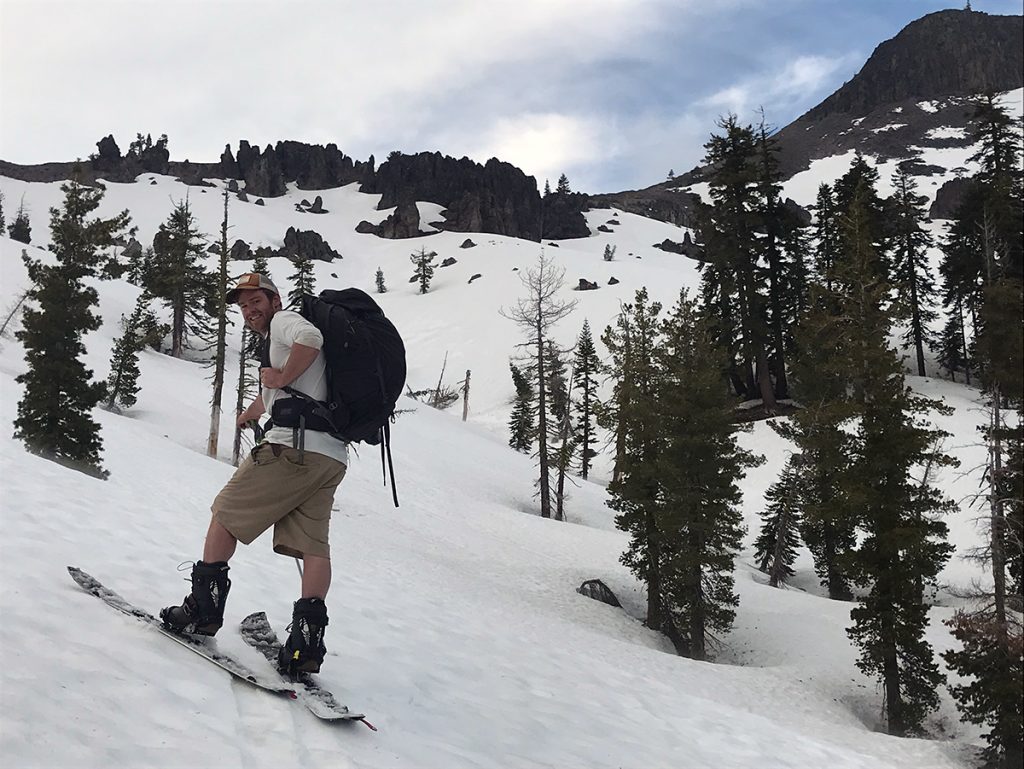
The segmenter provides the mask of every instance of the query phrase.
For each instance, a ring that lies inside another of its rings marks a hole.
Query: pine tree
[[[556,194],[569,194],[571,190],[568,178],[563,172],[559,177],[555,190]]]
[[[661,497],[662,470],[658,465],[658,453],[665,432],[656,407],[656,394],[661,387],[655,354],[660,338],[659,317],[662,304],[650,301],[645,287],[636,292],[634,302],[622,306],[617,323],[619,330],[628,329],[628,342],[608,326],[601,339],[612,352],[613,361],[618,361],[616,389],[620,394],[629,393],[618,403],[617,422],[623,438],[622,455],[617,457],[617,474],[608,486],[609,507],[618,513],[615,518],[616,527],[629,534],[630,540],[620,560],[647,586],[646,625],[658,631],[669,630],[662,579],[664,557],[662,535],[657,519]]]
[[[200,234],[187,199],[175,204],[167,221],[161,224],[153,240],[154,259],[147,288],[154,297],[162,300],[171,308],[171,356],[181,358],[191,336],[207,342],[211,333],[209,318],[216,313],[212,305],[216,302],[215,285],[202,266],[205,255]]]
[[[14,218],[8,227],[8,234],[12,239],[25,244],[31,244],[31,226],[28,213],[25,206],[23,197]]]
[[[841,295],[838,316],[845,319],[840,345],[848,351],[846,377],[859,421],[855,435],[852,468],[845,480],[845,492],[856,505],[863,539],[850,560],[854,582],[869,591],[851,612],[852,626],[847,632],[861,650],[858,668],[881,679],[889,733],[899,735],[919,732],[923,718],[938,705],[937,687],[943,680],[925,636],[928,622],[928,606],[922,599],[923,590],[936,584],[937,575],[953,549],[945,542],[946,526],[938,517],[953,506],[926,478],[917,483],[910,473],[917,466],[949,466],[956,462],[935,448],[942,433],[931,428],[926,421],[930,410],[949,415],[952,409],[914,394],[906,386],[899,357],[887,344],[893,317],[887,284],[873,242],[870,198],[862,186],[853,196],[844,226],[845,253],[837,277]]]
[[[24,256],[30,281],[29,300],[36,305],[24,308],[23,327],[15,334],[25,347],[28,370],[15,380],[24,385],[23,397],[19,403],[14,437],[23,441],[29,451],[98,478],[108,477],[100,462],[102,442],[98,427],[89,414],[104,396],[104,383],[91,381],[92,374],[80,360],[85,352],[82,335],[99,327],[101,320],[92,310],[99,300],[96,291],[83,283],[87,278],[95,277],[103,258],[103,252],[129,223],[127,210],[110,219],[87,218],[101,204],[102,190],[81,186],[77,175],[61,188],[65,196],[62,209],[51,208],[51,246],[57,264],[47,265]]]
[[[840,260],[845,259],[851,250],[848,229],[843,224],[850,214],[854,199],[858,198],[861,207],[862,235],[871,246],[876,256],[874,267],[878,272],[879,279],[889,280],[889,248],[888,235],[890,215],[885,201],[881,199],[877,191],[879,172],[857,151],[849,169],[834,185],[834,194],[839,225],[836,230],[836,252]]]
[[[713,201],[705,239],[705,255],[714,268],[706,272],[706,279],[715,279],[718,284],[704,294],[718,293],[720,302],[728,302],[729,310],[734,309],[739,333],[738,346],[743,393],[748,398],[760,397],[766,414],[775,413],[775,395],[768,352],[770,336],[769,303],[761,288],[769,283],[761,256],[763,248],[757,232],[763,224],[757,185],[758,175],[756,138],[751,126],[741,126],[733,114],[718,122],[722,135],[713,134],[706,144],[705,162],[714,169],[709,176],[710,195]],[[723,328],[733,321],[723,315],[727,307],[721,307]],[[733,343],[726,341],[726,349],[731,350]]]
[[[802,486],[804,481],[801,455],[792,455],[787,462],[779,478],[766,492],[766,509],[761,513],[762,527],[755,543],[755,558],[759,563],[759,569],[770,575],[770,586],[776,587],[794,574],[792,566],[796,558],[799,544],[800,510],[802,506]]]
[[[144,291],[138,298],[132,314],[126,319],[122,316],[123,333],[114,346],[107,383],[106,406],[108,410],[128,409],[135,405],[140,388],[138,382],[140,373],[138,365],[138,354],[146,347],[145,317],[148,313],[147,304],[151,299]]]
[[[604,261],[613,261],[615,255],[616,247],[610,244],[606,244],[604,248],[603,257]]]
[[[665,340],[654,356],[660,371],[655,403],[656,423],[662,439],[655,456],[655,481],[660,487],[654,527],[659,538],[661,592],[668,624],[673,627],[672,639],[678,651],[695,659],[706,659],[709,637],[730,630],[738,603],[732,573],[743,535],[740,482],[746,470],[764,461],[737,446],[737,433],[744,429],[735,422],[732,401],[722,383],[724,357],[709,328],[684,290],[661,330]]]
[[[549,338],[546,343],[547,349],[547,376],[546,381],[547,399],[550,417],[548,421],[549,432],[547,443],[549,454],[549,465],[554,470],[553,487],[555,505],[553,518],[564,521],[565,481],[576,446],[576,437],[572,429],[570,393],[572,383],[567,376],[564,358],[565,352],[554,345]]]
[[[587,480],[592,459],[597,456],[597,452],[593,447],[597,442],[595,435],[595,416],[601,405],[596,394],[598,385],[596,377],[601,368],[588,321],[585,319],[576,347],[576,356],[573,364],[574,374],[574,391],[576,395],[574,401],[577,417],[575,429],[578,436],[579,465],[581,477]]]
[[[546,178],[543,190],[543,197],[546,198],[552,194],[549,182]]]
[[[515,389],[514,404],[509,423],[510,435],[509,446],[522,453],[528,453],[533,445],[535,427],[534,400],[534,391],[528,374],[524,372],[510,361],[510,367]]]
[[[303,294],[315,294],[315,279],[312,260],[301,254],[297,254],[294,259],[294,271],[288,278],[293,287],[288,296],[288,306],[298,306],[301,302]]]
[[[518,300],[514,307],[499,311],[503,316],[515,322],[524,332],[526,339],[519,346],[529,351],[532,363],[529,370],[533,378],[534,390],[537,394],[537,427],[539,471],[538,482],[540,491],[541,517],[551,518],[550,481],[550,456],[548,446],[550,407],[547,401],[547,369],[548,365],[547,344],[551,328],[559,321],[565,318],[575,307],[576,301],[564,301],[557,298],[564,285],[564,269],[556,269],[542,252],[536,267],[528,270],[519,277],[526,291],[526,296]]]
[[[0,191],[0,233],[2,233],[6,228],[4,211],[3,208],[4,196],[2,191]]]
[[[620,479],[626,459],[626,441],[628,430],[628,414],[633,400],[632,349],[633,332],[631,316],[624,308],[617,316],[614,327],[607,326],[600,340],[610,352],[609,362],[601,367],[601,371],[613,384],[611,397],[597,409],[595,414],[598,425],[611,433],[614,441],[613,482]]]
[[[375,278],[377,293],[382,294],[387,292],[384,273],[382,269],[378,267]]]
[[[915,348],[917,376],[925,376],[924,350],[934,344],[934,333],[929,329],[938,317],[933,307],[937,292],[927,260],[927,249],[933,245],[933,239],[923,225],[927,215],[923,206],[927,199],[917,194],[916,184],[905,170],[899,169],[893,176],[892,182],[895,190],[892,200],[893,221],[893,262],[892,277],[903,306],[902,316],[909,320],[908,328],[902,338],[904,343]]]
[[[410,258],[415,268],[413,276],[416,281],[418,281],[421,295],[427,293],[436,268],[433,264],[433,259],[438,255],[434,252],[427,252],[424,246],[419,251],[412,254]]]
[[[828,282],[839,258],[839,217],[832,188],[827,183],[821,183],[818,190],[815,207],[815,231],[816,247],[814,253],[815,272],[818,279],[829,291],[833,288]]]

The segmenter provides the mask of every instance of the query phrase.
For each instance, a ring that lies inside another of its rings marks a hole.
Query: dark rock
[[[621,604],[611,589],[599,579],[592,579],[584,582],[577,590],[577,592],[589,598],[605,603],[614,607],[621,608]]]
[[[684,252],[683,247],[683,243],[678,243],[666,238],[661,244],[653,244],[653,247],[670,253],[683,254]]]
[[[935,199],[929,210],[929,216],[933,219],[952,219],[973,182],[970,178],[957,178],[945,182],[937,191]]]
[[[219,254],[220,250],[220,245],[217,241],[210,243],[206,250],[210,253]]]
[[[683,255],[698,260],[702,260],[704,251],[703,247],[693,243],[690,232],[685,232],[683,242],[679,243],[666,238],[661,244],[654,244],[653,247],[668,252]]]
[[[265,259],[269,259],[279,254],[268,246],[259,246],[254,253],[254,257]]]
[[[321,196],[317,194],[312,205],[309,209],[309,213],[320,214],[324,214],[329,212],[323,208],[323,201]]]
[[[245,188],[248,193],[259,196],[270,197],[278,197],[285,194],[287,190],[283,171],[276,152],[272,146],[268,145],[262,153],[257,152],[254,158],[251,150],[245,153],[246,160],[243,164],[243,150],[240,145],[238,161],[239,167],[245,182]]]
[[[143,248],[140,242],[135,237],[131,237],[121,254],[124,258],[131,259],[142,256]]]
[[[303,207],[308,207],[311,205],[309,201],[308,200],[304,198],[297,205]]]
[[[620,221],[618,219],[612,218],[606,222],[606,224],[613,225],[620,225]]]
[[[293,227],[289,227],[284,238],[284,245],[277,255],[293,259],[300,254],[305,257],[314,260],[329,262],[343,258],[327,244],[319,233],[311,230],[303,231],[297,230]]]
[[[620,283],[618,279],[613,276],[609,280],[608,285],[616,285]]]
[[[393,213],[377,226],[365,221],[361,222],[356,228],[357,232],[376,234],[380,237],[395,239],[417,237],[431,233],[421,231],[419,227],[420,222],[418,209],[415,203],[409,202],[398,205]]]
[[[154,178],[154,180],[151,180],[150,183],[151,186],[157,184],[157,182]]]
[[[249,200],[248,196],[244,190],[239,190],[237,193],[237,198],[242,202],[248,202]]]
[[[444,259],[440,265],[440,267],[446,267],[451,266],[457,263],[457,260],[453,257],[449,257]]]
[[[258,199],[255,201],[255,205],[262,206],[264,206],[265,205],[263,200],[262,199]]]
[[[252,256],[252,252],[250,246],[244,241],[240,239],[236,239],[229,252],[229,258],[232,260],[249,260]]]
[[[614,231],[605,225],[601,225],[596,229],[600,232],[607,233],[611,233]]]
[[[575,290],[581,291],[590,290],[595,290],[599,288],[598,284],[590,281],[585,278],[580,278],[577,286]]]
[[[475,274],[469,279],[468,284],[470,284],[477,279],[482,277],[482,275],[478,273],[476,274]]]
[[[553,193],[543,198],[544,218],[544,237],[551,239],[560,239],[581,238],[590,236],[590,231],[583,213],[589,207],[589,199],[587,195],[580,193]]]
[[[239,188],[238,181],[234,179],[230,179],[228,182],[227,189],[231,192],[238,192]]]
[[[98,153],[92,160],[92,167],[99,173],[115,171],[122,165],[122,157],[121,152],[112,135],[108,135],[102,139],[97,143]]]
[[[467,238],[460,246],[460,248],[466,249],[474,247],[477,245],[472,239]]]
[[[790,198],[786,198],[782,203],[782,209],[790,216],[803,227],[809,226],[812,222],[812,217],[809,211],[798,204]],[[684,247],[688,245],[693,245],[688,231],[684,237]],[[698,247],[694,247],[698,249],[701,256],[703,253],[703,249]],[[693,253],[687,253],[687,255],[701,258]]]
[[[915,158],[898,163],[898,167],[909,175],[923,177],[938,175],[945,173],[947,169],[933,164],[927,164]]]
[[[228,144],[221,155],[220,160],[220,169],[224,177],[233,181],[239,176],[238,165],[232,153],[230,144]],[[228,187],[233,191],[237,191],[237,184],[236,182],[234,188]]]
[[[694,223],[694,215],[699,199],[698,195],[676,189],[677,185],[665,188],[663,182],[646,189],[637,191],[629,191],[589,196],[588,205],[593,208],[602,208],[613,207],[631,213],[677,225],[691,227]]]
[[[558,243],[550,242],[546,245],[553,247],[560,247],[560,245]]]
[[[808,119],[817,120],[834,113],[861,116],[880,106],[912,99],[920,100],[959,95],[967,96],[988,91],[1008,91],[1024,86],[1024,19],[1020,16],[998,16],[967,10],[945,10],[929,14],[908,24],[895,37],[880,44],[855,77],[804,116]]]
[[[540,228],[543,220],[546,235],[549,224],[557,229],[565,229],[560,222],[563,217],[560,211],[551,212],[538,194],[535,179],[513,166],[493,158],[482,166],[467,158],[457,159],[434,152],[411,155],[393,153],[380,167],[374,177],[363,184],[363,192],[382,194],[378,209],[383,209],[414,201],[430,201],[445,208],[444,230],[496,233],[537,241],[541,238]],[[581,237],[588,234],[581,214],[577,226],[568,237]],[[553,195],[545,199],[565,197]],[[562,237],[554,232],[550,237]]]

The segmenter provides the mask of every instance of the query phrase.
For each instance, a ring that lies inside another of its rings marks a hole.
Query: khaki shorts
[[[303,464],[298,464],[298,450],[286,446],[266,443],[257,446],[238,468],[231,479],[218,495],[211,506],[213,517],[242,543],[249,544],[270,527],[274,526],[273,550],[279,554],[296,557],[306,554],[329,558],[329,525],[335,490],[345,475],[346,466],[333,458],[313,452],[305,451]]]

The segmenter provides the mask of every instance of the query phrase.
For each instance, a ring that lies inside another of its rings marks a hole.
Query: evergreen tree
[[[862,236],[869,242],[876,256],[874,266],[880,279],[889,280],[888,250],[889,246],[888,240],[890,213],[885,202],[881,199],[877,191],[879,172],[857,151],[849,169],[834,185],[834,192],[839,225],[836,230],[836,253],[841,260],[847,256],[853,247],[849,241],[848,230],[843,223],[849,217],[855,196],[859,200]]]
[[[827,183],[821,183],[818,190],[815,207],[815,233],[816,247],[814,253],[814,261],[816,276],[828,290],[832,289],[829,280],[839,258],[839,218],[835,199],[832,188]]]
[[[770,575],[770,586],[776,587],[794,574],[792,567],[797,555],[797,549],[800,543],[799,533],[803,476],[801,455],[794,455],[789,458],[779,478],[766,492],[766,509],[761,513],[762,527],[755,543],[755,558],[759,563],[759,569]]]
[[[910,475],[915,467],[952,465],[955,461],[935,449],[940,432],[927,425],[928,411],[950,414],[950,408],[916,395],[905,384],[900,359],[887,343],[893,317],[889,291],[873,241],[870,196],[859,186],[849,207],[843,233],[846,249],[836,280],[840,287],[839,317],[844,318],[839,345],[846,349],[846,377],[858,420],[851,471],[846,477],[846,493],[857,510],[863,539],[850,560],[853,580],[869,592],[850,613],[854,624],[847,632],[860,649],[858,668],[881,679],[889,734],[902,735],[919,732],[923,718],[938,705],[937,687],[943,680],[925,636],[929,608],[922,598],[923,589],[936,585],[936,578],[952,549],[945,541],[946,527],[938,518],[952,506],[926,478],[918,483]]]
[[[617,373],[623,378],[615,384],[618,392],[630,394],[618,404],[617,418],[623,437],[623,452],[617,459],[618,474],[608,485],[609,507],[617,512],[615,519],[616,526],[631,536],[621,560],[647,587],[647,605],[646,624],[654,630],[671,631],[668,621],[662,578],[665,555],[662,542],[663,537],[657,521],[661,497],[662,470],[658,465],[658,453],[665,431],[656,407],[656,394],[661,387],[654,351],[660,343],[659,316],[662,304],[650,301],[645,287],[636,292],[634,303],[622,305],[618,329],[629,329],[628,342],[608,327],[601,339],[612,352],[612,358],[623,362]],[[623,354],[628,343],[628,356]]]
[[[51,245],[57,263],[51,266],[24,256],[32,286],[27,296],[36,305],[24,308],[23,327],[15,334],[25,347],[28,370],[16,378],[25,388],[18,406],[14,437],[23,441],[29,451],[101,479],[108,476],[101,466],[102,439],[89,411],[104,397],[104,383],[91,381],[92,374],[81,361],[85,348],[81,338],[87,332],[99,328],[101,320],[92,310],[99,298],[95,290],[83,282],[95,276],[103,258],[103,252],[129,223],[127,210],[110,219],[87,218],[98,207],[103,195],[102,190],[81,186],[77,175],[61,188],[65,195],[63,207],[51,209]]]
[[[932,235],[922,227],[927,215],[923,205],[928,199],[917,194],[916,184],[902,167],[894,175],[892,181],[895,191],[892,198],[893,224],[893,283],[900,297],[903,308],[901,315],[910,322],[902,340],[915,350],[917,375],[925,377],[924,349],[933,345],[934,335],[930,328],[938,317],[933,307],[937,292],[927,260],[927,251],[933,244]]]
[[[717,123],[724,133],[714,134],[706,145],[705,162],[714,169],[709,177],[710,193],[713,202],[705,242],[705,255],[712,267],[704,278],[717,280],[712,292],[720,294],[719,301],[729,305],[720,307],[722,328],[727,328],[733,321],[723,314],[734,308],[738,322],[742,394],[748,398],[760,398],[767,414],[775,412],[775,392],[769,358],[769,302],[761,290],[770,282],[760,256],[765,244],[759,242],[758,231],[764,224],[757,185],[759,175],[756,140],[752,126],[741,126],[733,114]],[[733,349],[732,339],[725,342],[726,349]],[[725,297],[727,291],[734,295]]]
[[[2,191],[0,191],[0,233],[2,233],[6,228],[4,211],[3,208],[4,196]]]
[[[382,294],[388,292],[385,284],[385,278],[383,270],[379,267],[378,267],[375,278],[377,293]]]
[[[150,298],[144,291],[138,298],[132,314],[126,319],[122,316],[123,333],[114,346],[107,383],[106,406],[108,410],[127,409],[136,404],[139,389],[138,378],[140,374],[138,366],[138,355],[146,346],[146,324],[147,306]]]
[[[755,137],[756,145],[759,228],[764,234],[759,248],[767,265],[768,291],[768,303],[767,307],[770,329],[769,360],[775,385],[775,397],[784,399],[789,397],[786,367],[787,351],[790,347],[788,329],[791,319],[787,306],[793,301],[788,295],[788,274],[785,268],[782,244],[787,226],[791,224],[791,217],[787,217],[780,200],[781,186],[778,157],[779,147],[776,139],[769,131],[762,109],[762,118]],[[796,254],[797,258],[802,259],[803,254]]]
[[[535,415],[534,410],[535,394],[528,374],[524,372],[510,361],[510,367],[515,389],[514,404],[509,424],[510,433],[509,446],[522,453],[528,453],[533,444],[535,427]]]
[[[662,328],[666,343],[655,353],[656,365],[660,370],[655,409],[655,424],[663,439],[655,452],[653,482],[661,487],[654,509],[654,529],[659,540],[655,550],[660,557],[660,590],[676,650],[697,660],[707,657],[708,636],[730,630],[738,603],[732,573],[743,535],[740,482],[747,469],[764,461],[739,447],[735,436],[743,428],[734,421],[733,404],[721,380],[724,363],[722,350],[716,345],[706,319],[700,317],[695,303],[683,292]]]
[[[563,172],[559,177],[555,190],[556,194],[569,194],[571,190],[568,178]]]
[[[970,384],[970,368],[966,346],[966,330],[964,324],[963,309],[958,301],[951,309],[947,321],[938,338],[938,362],[941,367],[950,374],[950,378],[956,382],[956,372],[964,372],[967,384]]]
[[[303,294],[315,294],[315,279],[312,260],[301,254],[297,254],[294,259],[294,271],[288,278],[293,287],[288,296],[288,306],[300,306]]]
[[[592,459],[598,454],[593,447],[597,441],[595,435],[595,421],[596,413],[600,406],[597,395],[597,374],[601,368],[588,321],[585,320],[577,343],[574,364],[574,391],[576,395],[574,401],[577,417],[575,428],[579,445],[579,463],[581,478],[587,480]]]
[[[604,261],[613,261],[615,255],[616,247],[610,244],[606,244],[604,248],[603,257]]]
[[[608,326],[600,339],[611,354],[609,363],[602,366],[601,371],[613,384],[611,398],[597,409],[595,414],[598,425],[612,433],[614,442],[614,457],[612,477],[613,482],[620,479],[625,462],[626,454],[626,440],[628,429],[628,414],[631,407],[633,382],[632,367],[632,346],[633,328],[630,314],[623,309],[617,316],[614,327]]]
[[[200,234],[187,199],[176,204],[166,222],[160,225],[153,242],[154,259],[147,288],[154,297],[164,301],[171,308],[171,356],[181,358],[191,336],[207,342],[211,333],[210,318],[216,312],[211,305],[215,299],[215,284],[201,265],[205,255]]]
[[[545,198],[551,195],[551,190],[550,185],[548,180],[546,178],[543,190],[543,197]]]
[[[548,422],[549,432],[547,443],[549,454],[549,465],[554,469],[553,486],[555,504],[554,515],[555,520],[564,520],[565,481],[576,446],[576,436],[572,428],[571,413],[570,390],[573,384],[567,376],[564,358],[565,351],[557,348],[549,338],[547,344],[547,400],[550,418]]]
[[[12,239],[25,244],[31,244],[31,226],[28,214],[24,204],[23,197],[14,218],[8,227],[8,234]]]
[[[427,293],[436,268],[433,264],[433,259],[438,255],[434,252],[426,252],[425,247],[421,247],[421,249],[411,255],[411,260],[415,268],[413,276],[416,281],[418,281],[421,295]]]

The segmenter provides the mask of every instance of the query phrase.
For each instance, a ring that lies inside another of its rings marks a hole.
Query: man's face
[[[281,309],[280,298],[275,295],[271,300],[263,290],[253,289],[255,290],[244,290],[239,293],[237,302],[246,323],[253,331],[265,336],[269,330],[271,319],[275,312]]]

